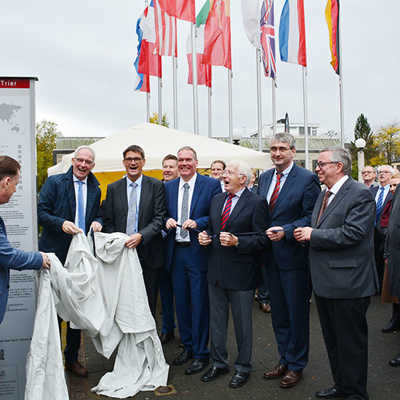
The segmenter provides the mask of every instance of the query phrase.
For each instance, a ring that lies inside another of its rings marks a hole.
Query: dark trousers
[[[257,290],[258,288],[258,295],[257,295],[259,303],[269,303],[270,299],[270,295],[268,281],[268,276],[267,272],[266,267],[265,265],[261,265],[260,268],[260,280]]]
[[[173,293],[172,278],[170,272],[163,268],[162,267],[160,277],[160,296],[162,308],[162,328],[161,332],[167,334],[165,333],[173,332],[175,327],[174,306],[174,298]]]
[[[71,364],[78,360],[78,355],[80,346],[81,338],[81,329],[74,329],[70,328],[70,324],[68,321],[67,323],[66,342],[66,346],[64,350],[65,362]],[[61,324],[63,320],[58,316],[58,321],[60,333],[61,333]]]
[[[143,277],[149,304],[151,312],[154,318],[156,318],[156,309],[159,287],[161,269],[143,268]]]
[[[181,247],[175,246],[172,264],[172,272],[173,286],[175,299],[176,313],[181,341],[187,351],[193,352],[194,358],[200,359],[209,357],[209,352],[207,347],[209,336],[209,306],[207,282],[207,274],[206,270],[201,270],[197,262],[192,255],[190,247]]]
[[[210,321],[211,355],[214,365],[219,368],[224,368],[228,367],[228,356],[226,347],[229,312],[229,303],[231,308],[238,352],[234,365],[236,370],[240,372],[251,372],[252,343],[253,338],[252,325],[252,314],[253,290],[241,291],[223,289],[209,283],[210,317]]]
[[[376,262],[376,269],[379,281],[379,293],[381,293],[385,266],[384,265],[384,256],[383,258],[384,251],[384,247],[386,236],[386,234],[382,231],[375,228],[374,237],[375,260]]]
[[[366,314],[370,301],[370,297],[351,299],[332,299],[315,296],[323,335],[328,354],[332,375],[337,389],[347,395],[346,399],[357,400],[368,400],[367,387],[368,349],[368,327],[366,318]]]
[[[278,350],[281,357],[280,364],[287,366],[289,370],[300,371],[307,366],[309,350],[309,301],[311,294],[310,280],[308,270],[302,269],[285,270],[281,269],[274,263],[270,263],[267,267],[268,278],[269,282],[272,310],[271,314],[274,331],[278,346]]]

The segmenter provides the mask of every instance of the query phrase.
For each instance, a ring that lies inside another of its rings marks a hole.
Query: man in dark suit
[[[181,365],[194,358],[190,367],[184,372],[189,375],[202,371],[208,365],[209,352],[207,347],[209,334],[209,319],[207,281],[207,251],[199,244],[196,231],[202,231],[208,226],[209,210],[212,197],[221,191],[220,181],[195,173],[198,164],[196,151],[187,145],[178,151],[178,168],[181,177],[165,184],[167,210],[168,218],[166,222],[166,229],[169,230],[167,241],[166,265],[168,270],[172,271],[173,285],[180,336],[184,349],[173,361],[173,365]]]
[[[20,270],[20,271],[30,269],[50,268],[50,261],[46,253],[34,251],[30,252],[26,252],[16,248],[12,247],[8,240],[5,225],[3,220],[0,216],[0,323],[2,322],[6,311],[7,305],[10,276],[9,269]],[[15,192],[20,179],[20,164],[14,159],[8,156],[0,156],[0,205],[8,203],[10,199]]]
[[[251,368],[252,346],[252,314],[253,294],[258,282],[260,253],[264,250],[269,242],[264,232],[269,225],[269,215],[267,202],[246,188],[252,174],[250,167],[242,161],[233,161],[228,164],[223,175],[226,193],[216,195],[211,202],[209,224],[208,230],[199,233],[199,243],[203,246],[210,246],[208,262],[208,282],[210,305],[210,326],[212,367],[200,378],[204,382],[210,382],[229,371],[226,344],[230,302],[235,330],[238,353],[235,363],[235,372],[230,381],[229,387],[236,388],[244,385],[249,379]],[[246,232],[251,234],[241,235]]]
[[[126,248],[136,248],[141,265],[149,304],[151,312],[155,316],[161,269],[164,261],[163,244],[161,233],[162,226],[165,216],[165,192],[163,183],[156,179],[143,175],[142,171],[145,164],[145,154],[142,148],[136,145],[131,145],[123,151],[123,163],[127,171],[127,176],[107,186],[106,198],[102,206],[104,225],[103,231],[107,233],[118,232],[128,233],[129,238],[126,242]]]
[[[369,187],[375,199],[376,207],[376,214],[374,236],[375,260],[378,277],[381,291],[384,271],[384,261],[383,257],[385,238],[385,233],[380,229],[382,213],[386,205],[392,198],[392,194],[390,191],[390,180],[394,171],[392,167],[388,165],[382,165],[378,167],[378,178],[379,186]],[[397,323],[390,321],[388,325],[381,330],[385,333],[389,333],[397,329]]]
[[[373,231],[375,215],[375,202],[367,187],[349,177],[351,173],[351,157],[347,150],[340,148],[331,148],[322,151],[319,155],[316,170],[320,181],[328,187],[320,195],[313,210],[311,226],[295,229],[294,236],[300,243],[309,243],[309,253],[312,282],[323,335],[327,350],[335,386],[315,393],[317,398],[329,398],[342,397],[350,400],[367,400],[368,332],[366,314],[370,301],[370,296],[375,294],[378,286],[373,253]]]
[[[95,154],[89,146],[81,146],[75,152],[70,169],[66,173],[51,176],[47,179],[40,192],[38,207],[38,222],[43,228],[39,243],[39,250],[46,252],[54,252],[60,261],[64,264],[73,235],[79,232],[88,232],[91,227],[95,231],[102,231],[102,222],[99,210],[101,193],[99,187],[99,183],[91,171],[95,164]],[[77,361],[81,338],[81,332],[77,329],[71,329],[68,323],[67,334],[67,342],[65,350],[65,368],[78,376],[87,377],[87,370]]]
[[[272,321],[280,357],[279,363],[273,368],[264,373],[264,379],[280,379],[280,387],[287,388],[295,386],[301,379],[303,370],[308,363],[309,341],[309,301],[311,292],[307,250],[293,239],[293,230],[298,227],[309,225],[313,207],[320,191],[320,186],[316,175],[305,169],[297,166],[293,161],[296,152],[294,138],[291,134],[283,133],[274,135],[270,143],[270,157],[276,167],[265,172],[260,176],[258,193],[268,201],[271,215],[271,226],[266,232],[268,237],[272,242],[272,256],[268,256],[265,261],[270,291],[272,314]]]

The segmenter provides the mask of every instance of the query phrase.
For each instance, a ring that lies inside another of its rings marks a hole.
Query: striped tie
[[[226,223],[230,215],[231,208],[232,204],[232,198],[236,195],[229,194],[227,198],[226,202],[221,218],[221,227],[220,231],[224,231],[225,227],[226,227]]]
[[[377,225],[381,215],[383,207],[383,198],[385,189],[386,188],[382,186],[379,190],[380,190],[377,201],[376,206],[376,218],[375,225]]]
[[[280,181],[283,175],[282,173],[276,173],[277,179],[275,187],[270,199],[269,203],[269,207],[270,211],[272,211],[275,205],[277,199],[279,195],[280,187]]]

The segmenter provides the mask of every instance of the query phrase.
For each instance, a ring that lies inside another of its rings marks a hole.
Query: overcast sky
[[[0,37],[1,51],[0,76],[35,76],[39,78],[36,91],[37,109],[37,121],[44,119],[56,122],[64,136],[104,136],[143,122],[146,116],[145,95],[134,90],[137,77],[133,65],[136,54],[137,39],[135,31],[136,22],[144,7],[144,0],[79,0],[60,1],[48,0],[15,0],[4,2],[0,15]],[[363,112],[373,129],[400,121],[399,95],[400,91],[399,64],[400,16],[400,2],[396,0],[377,2],[370,0],[342,0],[342,54],[344,87],[345,135],[351,137],[356,119]],[[308,68],[309,122],[321,124],[321,131],[339,130],[339,98],[338,79],[329,63],[328,33],[324,17],[326,0],[305,0]],[[240,0],[231,0],[234,129],[242,130],[244,126],[249,130],[257,127],[255,50],[248,41],[243,29]],[[303,122],[302,89],[302,77],[300,67],[278,61],[277,117],[282,118],[287,111],[291,122]],[[192,87],[187,84],[187,66],[185,45],[190,23],[180,22],[178,26],[179,56],[179,129],[192,131]],[[227,73],[223,67],[213,67],[213,132],[215,136],[228,136]],[[163,108],[172,123],[173,117],[171,59],[166,57],[163,61],[164,77]],[[263,123],[271,123],[271,80],[262,78]],[[201,134],[207,135],[207,90],[203,87],[199,87]],[[151,112],[157,111],[157,80],[152,78]],[[284,0],[275,0],[275,23],[277,33]],[[196,0],[196,8],[201,9],[204,0]]]

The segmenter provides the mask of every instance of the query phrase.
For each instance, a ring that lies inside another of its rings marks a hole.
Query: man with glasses
[[[378,174],[378,179],[379,185],[370,189],[375,199],[376,207],[376,212],[374,236],[375,256],[376,268],[377,270],[381,291],[384,271],[384,260],[383,256],[385,236],[379,228],[381,221],[382,213],[388,201],[392,199],[392,194],[390,191],[390,181],[394,172],[393,168],[388,165],[382,165],[377,168]],[[385,334],[393,331],[395,327],[390,324],[382,330]]]
[[[91,171],[95,165],[95,153],[88,145],[77,148],[72,159],[72,165],[66,173],[50,176],[44,184],[40,192],[38,207],[38,222],[43,228],[39,243],[39,250],[46,252],[53,252],[64,265],[73,235],[82,231],[86,233],[91,229],[96,232],[102,230],[102,221],[99,210],[101,193],[99,183]],[[65,349],[65,368],[78,376],[87,377],[88,371],[78,362],[78,355],[81,339],[81,331],[77,329],[71,329],[68,323],[67,332],[67,341]]]
[[[131,145],[123,151],[123,164],[126,170],[126,176],[108,186],[106,198],[102,207],[103,211],[104,227],[103,231],[108,233],[117,232],[123,232],[130,236],[125,245],[130,249],[136,248],[142,269],[149,304],[151,312],[155,316],[161,269],[164,261],[163,246],[161,231],[166,212],[165,205],[165,193],[164,184],[156,179],[143,175],[143,168],[145,164],[145,153],[139,145]]]
[[[364,184],[369,188],[373,188],[372,187],[378,186],[377,182],[375,181],[376,177],[376,172],[373,166],[365,166],[362,170],[363,171],[361,173]]]
[[[275,167],[265,172],[260,176],[258,194],[267,199],[271,216],[271,224],[265,233],[272,242],[272,253],[265,257],[265,264],[270,292],[272,313],[272,322],[280,356],[280,360],[276,366],[264,373],[264,378],[268,380],[279,379],[281,388],[289,388],[294,386],[302,379],[302,372],[308,363],[309,341],[309,303],[311,292],[309,273],[307,249],[293,239],[293,230],[298,227],[309,225],[314,204],[320,192],[320,186],[316,175],[309,171],[296,165],[293,161],[296,153],[294,136],[286,133],[281,133],[273,136],[270,143],[270,157]]]
[[[370,191],[362,184],[351,179],[351,157],[347,150],[340,148],[327,148],[319,154],[316,170],[321,183],[325,184],[326,188],[320,195],[315,205],[309,226],[295,229],[294,238],[300,243],[309,245],[309,256],[312,282],[324,340],[327,350],[334,383],[332,387],[318,391],[315,396],[322,399],[339,398],[368,400],[367,385],[368,351],[368,329],[366,313],[370,303],[370,297],[377,292],[377,280],[373,256],[373,234],[375,203]]]

